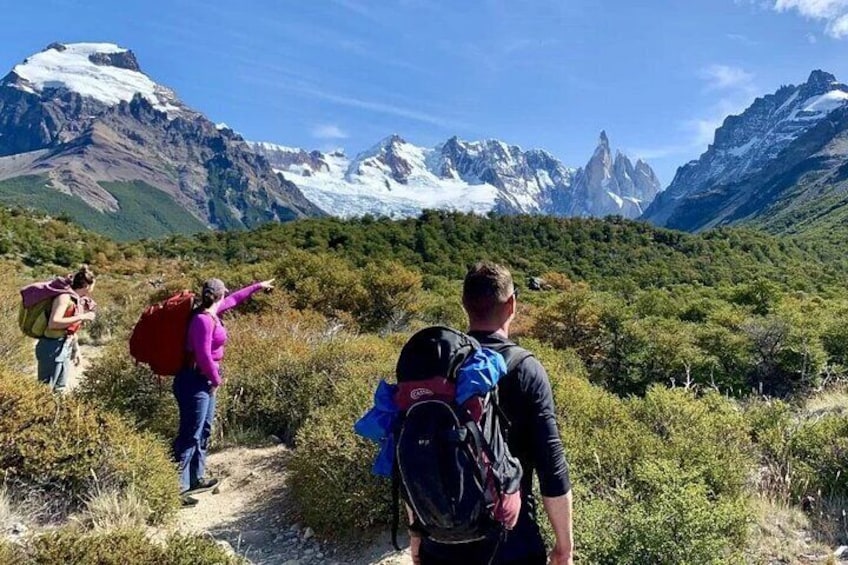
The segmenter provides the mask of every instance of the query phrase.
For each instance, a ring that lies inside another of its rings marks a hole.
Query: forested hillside
[[[482,258],[505,262],[522,274],[533,276],[552,271],[604,288],[645,287],[689,283],[713,286],[722,283],[742,283],[761,277],[794,289],[825,289],[832,285],[841,286],[848,275],[848,262],[831,256],[811,242],[769,236],[755,230],[725,229],[694,235],[613,217],[605,219],[566,219],[538,216],[485,217],[429,210],[418,218],[399,221],[369,218],[347,220],[323,219],[268,225],[251,232],[221,232],[149,242],[145,245],[148,255],[197,260],[223,260],[233,263],[253,263],[278,258],[287,248],[332,254],[360,267],[377,260],[394,260],[429,275],[460,279],[468,265]]]

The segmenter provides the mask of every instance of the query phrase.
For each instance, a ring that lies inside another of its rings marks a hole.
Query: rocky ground
[[[303,527],[294,520],[289,499],[286,468],[291,452],[281,445],[258,448],[231,448],[209,455],[209,475],[223,478],[218,491],[198,495],[199,503],[196,507],[181,510],[177,526],[180,531],[212,535],[220,543],[244,556],[257,565],[373,564],[388,565],[404,565],[412,563],[407,553],[395,553],[387,539],[345,547],[318,538],[310,528]]]

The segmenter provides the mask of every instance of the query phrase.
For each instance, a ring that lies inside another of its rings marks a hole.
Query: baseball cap
[[[221,297],[225,296],[228,292],[227,288],[223,281],[217,278],[207,279],[203,284],[202,289],[203,294],[211,293],[215,296],[219,296]]]

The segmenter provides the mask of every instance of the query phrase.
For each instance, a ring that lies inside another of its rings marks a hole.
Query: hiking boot
[[[219,483],[218,479],[213,478],[211,479],[201,479],[196,483],[189,488],[185,493],[190,493],[192,494],[206,492],[215,488]]]
[[[184,494],[180,498],[181,502],[181,506],[185,508],[190,507],[194,507],[199,503],[198,499],[192,497]]]

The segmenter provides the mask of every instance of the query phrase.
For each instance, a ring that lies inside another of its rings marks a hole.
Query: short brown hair
[[[481,261],[472,266],[467,273],[464,280],[462,301],[464,307],[470,318],[475,320],[486,319],[492,315],[495,308],[507,302],[514,293],[514,283],[510,271],[505,267],[489,261]]]
[[[72,280],[72,289],[77,290],[91,286],[95,281],[95,275],[88,265],[82,265],[78,272],[73,275]]]

